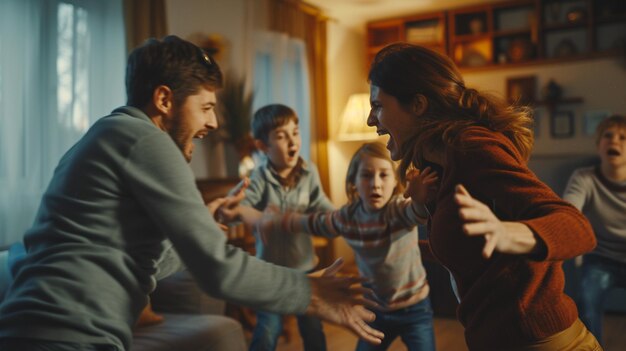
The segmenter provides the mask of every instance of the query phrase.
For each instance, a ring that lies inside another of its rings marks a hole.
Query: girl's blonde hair
[[[383,159],[390,162],[395,177],[398,179],[397,166],[395,162],[391,159],[390,154],[385,145],[379,142],[368,142],[370,143],[365,143],[355,152],[350,161],[347,172],[345,184],[346,194],[348,198],[348,202],[351,203],[358,201],[359,197],[356,188],[356,179],[359,168],[362,162],[363,157],[366,156]],[[403,190],[403,186],[399,180],[394,190],[393,195],[400,194]]]
[[[418,168],[422,167],[424,147],[441,149],[447,146],[464,147],[456,142],[458,134],[469,126],[482,126],[505,135],[515,146],[524,159],[528,160],[533,145],[532,118],[531,109],[525,106],[509,105],[501,98],[466,87],[463,78],[451,59],[432,50],[420,46],[404,43],[397,43],[387,46],[378,52],[371,66],[368,77],[370,84],[377,86],[387,94],[395,97],[403,108],[410,111],[418,96],[422,95],[428,100],[428,107],[425,113],[414,121],[420,126],[418,134],[403,146],[403,154],[400,169],[400,176],[403,182],[406,170],[413,165]]]

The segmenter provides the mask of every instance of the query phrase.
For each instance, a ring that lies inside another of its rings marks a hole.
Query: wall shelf
[[[368,22],[366,26],[368,40],[367,45],[367,67],[377,52],[384,46],[394,42],[404,41],[430,47],[451,57],[462,71],[508,68],[526,64],[547,64],[575,60],[617,55],[626,45],[626,0],[511,0],[507,1],[451,9],[444,11],[418,14]]]
[[[550,117],[552,117],[556,114],[558,106],[562,105],[575,104],[579,104],[584,102],[584,99],[581,97],[571,97],[567,98],[562,98],[554,100],[540,100],[534,102],[534,106],[545,106],[548,112]]]

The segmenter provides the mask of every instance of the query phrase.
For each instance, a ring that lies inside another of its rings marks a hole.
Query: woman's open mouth
[[[621,152],[618,150],[614,148],[611,148],[607,150],[607,155],[610,156],[621,156]]]

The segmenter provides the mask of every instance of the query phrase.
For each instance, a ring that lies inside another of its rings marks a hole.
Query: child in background
[[[269,206],[277,208],[282,212],[288,210],[302,212],[328,211],[334,208],[322,189],[316,168],[312,163],[307,163],[300,157],[301,137],[299,131],[297,114],[290,108],[279,104],[272,104],[261,108],[254,114],[251,128],[256,147],[267,156],[266,163],[260,165],[251,173],[249,186],[245,191],[245,199],[239,204],[263,211]],[[256,243],[256,256],[266,261],[303,271],[310,272],[316,267],[318,259],[314,251],[311,237],[304,233],[295,233],[288,235],[277,233],[269,233],[263,241],[255,231]],[[282,315],[257,310],[257,322],[249,350],[275,350],[277,341],[283,329]],[[326,350],[326,342],[320,320],[304,315],[297,316],[299,330],[306,351]]]
[[[429,290],[418,244],[417,224],[425,222],[428,214],[424,205],[434,192],[437,176],[429,167],[417,175],[418,189],[410,189],[419,195],[418,204],[400,195],[402,186],[398,181],[394,163],[384,145],[378,142],[363,144],[353,156],[350,162],[346,178],[346,190],[349,202],[338,210],[305,214],[291,212],[279,215],[265,214],[257,223],[262,233],[270,235],[277,232],[303,232],[333,238],[342,235],[354,251],[359,273],[370,281],[363,284],[370,289],[374,295],[368,297],[380,304],[381,308],[376,312],[376,320],[369,325],[385,333],[385,338],[379,346],[359,340],[356,350],[386,350],[396,337],[400,336],[409,350],[431,351],[435,349],[433,326],[433,314],[428,296]],[[243,218],[248,224],[255,221],[251,218]]]
[[[575,171],[570,178],[563,197],[584,213],[589,220],[596,236],[597,244],[596,248],[584,257],[579,289],[580,293],[578,304],[580,318],[598,341],[602,344],[602,324],[604,299],[612,288],[626,288],[626,116],[615,115],[606,119],[599,124],[596,131],[596,145],[601,162],[600,166],[581,168]]]

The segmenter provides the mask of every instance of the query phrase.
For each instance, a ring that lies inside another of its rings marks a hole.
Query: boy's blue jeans
[[[602,345],[602,322],[604,311],[604,301],[609,291],[614,288],[626,288],[626,264],[596,255],[585,255],[583,263],[579,289],[579,297],[578,306],[580,319]]]
[[[376,315],[376,320],[369,324],[374,328],[386,334],[380,345],[373,345],[362,340],[358,340],[356,351],[367,351],[372,350],[381,351],[387,349],[396,337],[400,336],[409,351],[435,351],[435,341],[433,323],[433,313],[429,297],[414,305],[398,310],[390,312],[383,312],[373,311]]]
[[[257,320],[249,350],[252,351],[275,351],[277,342],[283,328],[283,315],[271,313],[261,311],[257,311]],[[296,316],[300,333],[305,351],[326,351],[326,342],[321,321],[316,318],[304,315]]]

